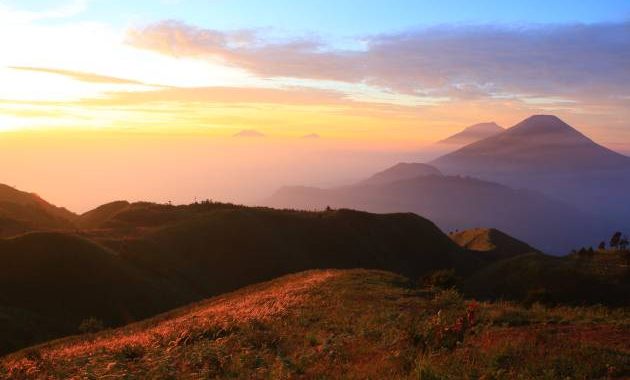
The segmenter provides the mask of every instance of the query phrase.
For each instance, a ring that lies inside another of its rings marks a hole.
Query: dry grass
[[[509,303],[479,303],[465,300],[454,290],[415,289],[405,278],[385,272],[358,270],[345,271],[313,271],[289,276],[232,293],[131,326],[98,334],[66,339],[26,350],[0,360],[0,376],[18,379],[88,379],[92,378],[159,379],[254,378],[361,379],[372,378],[431,379],[486,379],[625,378],[630,376],[630,316],[629,310],[598,307],[545,307],[536,305],[528,309]]]

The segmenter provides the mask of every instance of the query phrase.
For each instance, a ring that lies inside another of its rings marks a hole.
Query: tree
[[[605,241],[601,241],[598,247],[598,250],[601,251],[605,251],[606,247],[606,245]]]
[[[614,249],[619,247],[619,244],[622,238],[622,233],[620,232],[615,232],[611,238],[610,243],[609,242],[610,247]]]
[[[630,243],[630,242],[627,235],[625,235],[620,239],[619,244],[619,249],[623,251],[625,251],[628,247]]]
[[[84,319],[80,324],[78,328],[79,332],[84,333],[95,333],[104,329],[105,327],[103,321],[100,320],[94,317],[89,317],[91,318]]]

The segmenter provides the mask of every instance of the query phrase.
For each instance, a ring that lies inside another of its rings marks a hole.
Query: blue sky
[[[494,121],[507,128],[533,114],[554,114],[602,144],[630,153],[630,0],[488,1],[335,0],[0,0],[0,134],[16,136],[0,149],[6,160],[24,156],[2,180],[29,189],[51,189],[51,182],[59,184],[57,201],[80,209],[124,196],[120,193],[107,193],[108,184],[126,182],[129,192],[141,199],[156,199],[164,194],[164,168],[170,168],[177,156],[177,174],[182,175],[181,167],[194,168],[186,179],[169,180],[176,188],[167,199],[189,201],[200,192],[195,184],[186,192],[180,185],[216,176],[198,176],[199,157],[207,157],[208,146],[195,145],[200,137],[217,140],[218,154],[206,158],[221,165],[209,174],[257,161],[261,178],[252,181],[250,166],[242,166],[247,183],[260,182],[288,183],[286,179],[267,177],[268,168],[292,162],[298,169],[286,167],[285,173],[300,172],[320,161],[322,176],[330,176],[330,165],[318,155],[301,166],[290,151],[314,144],[300,137],[317,133],[319,149],[407,152],[442,139],[474,123]],[[231,136],[252,128],[279,144],[270,149],[263,144],[253,160],[227,148],[242,145]],[[227,182],[222,179],[206,192],[232,200],[244,182]],[[82,194],[68,193],[67,183],[74,183],[77,171],[99,173],[98,178],[85,176],[85,186],[71,186]],[[356,164],[348,165],[346,173],[371,172],[375,166],[355,155]],[[154,172],[154,180],[143,181],[147,192],[137,193],[137,172]],[[154,151],[144,147],[145,139],[154,139],[160,148]],[[95,138],[93,149],[84,147],[84,138]],[[101,172],[128,178],[115,182]],[[128,166],[141,156],[145,166]],[[272,149],[278,161],[264,161]],[[50,153],[41,150],[40,139],[50,146]],[[92,193],[99,199],[85,199],[85,193]],[[315,178],[304,179],[295,183],[308,183]],[[128,148],[129,156],[117,154]],[[341,163],[353,155],[339,157]],[[163,147],[173,153],[164,156]]]
[[[522,1],[300,0],[0,0],[0,97],[6,109],[0,119],[6,130],[36,125],[85,125],[85,110],[92,109],[94,126],[130,125],[132,120],[170,125],[170,118],[151,119],[141,113],[168,103],[172,106],[212,105],[223,102],[249,103],[254,116],[260,104],[278,103],[291,111],[309,106],[320,117],[338,117],[338,107],[347,107],[346,117],[363,116],[360,122],[343,119],[328,123],[341,134],[349,124],[376,124],[372,140],[393,136],[391,125],[405,125],[401,141],[416,133],[416,126],[422,124],[425,139],[438,138],[439,125],[464,125],[493,119],[508,126],[533,113],[557,113],[612,141],[630,137],[630,1]],[[40,101],[77,102],[64,117],[49,117],[60,108],[41,110]],[[268,112],[281,121],[272,125],[287,125],[286,120],[307,120],[302,113],[281,116],[273,106]],[[234,128],[240,128],[241,115],[219,115],[214,116]],[[102,112],[103,98],[108,100],[117,113]],[[276,127],[277,133],[291,133],[288,128]],[[182,120],[180,113],[172,112],[172,120]],[[312,126],[304,126],[300,133],[309,133]],[[33,101],[26,113],[24,101]],[[392,114],[399,116],[399,123],[392,122]],[[258,121],[253,115],[247,126]]]
[[[588,0],[572,1],[566,0],[500,1],[480,0],[476,1],[452,0],[435,1],[401,0],[376,1],[372,0],[303,0],[299,1],[283,0],[139,0],[130,1],[110,0],[90,0],[88,9],[75,17],[80,19],[104,21],[121,25],[169,19],[184,20],[188,23],[220,30],[262,28],[271,28],[292,34],[315,33],[330,37],[342,37],[393,32],[442,24],[465,24],[594,23],[629,20],[630,16],[630,1],[618,0],[598,1]],[[57,0],[0,0],[0,4],[36,11],[56,7],[65,2]]]

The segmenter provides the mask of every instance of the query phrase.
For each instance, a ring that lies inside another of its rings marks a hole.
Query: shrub
[[[525,297],[523,301],[524,306],[529,308],[536,303],[547,305],[551,305],[554,303],[552,296],[546,289],[542,288],[536,288],[534,289],[530,289]]]
[[[105,328],[103,321],[98,319],[94,317],[89,318],[85,319],[79,324],[78,328],[79,332],[84,334],[89,333],[95,333],[100,331]]]
[[[509,309],[504,311],[498,315],[493,319],[493,324],[497,325],[514,326],[524,326],[528,325],[532,323],[530,314],[524,310],[518,309]]]
[[[145,349],[141,345],[129,344],[122,347],[116,354],[116,358],[120,360],[133,361],[137,360],[143,357],[145,353]]]
[[[438,350],[445,349],[450,351],[455,349],[457,345],[463,343],[466,332],[477,324],[477,320],[476,316],[478,308],[478,304],[474,301],[467,305],[465,309],[457,308],[449,312],[438,311],[427,323],[423,325],[421,331],[415,332],[412,337],[414,344],[419,346],[424,350]]]
[[[448,270],[443,270],[435,271],[425,276],[420,280],[420,284],[424,286],[435,288],[444,289],[451,289],[456,288],[460,280],[453,269]]]
[[[456,309],[463,308],[464,302],[462,295],[458,291],[454,289],[449,289],[445,290],[442,290],[436,293],[431,301],[434,306],[439,309],[444,308],[454,308]]]

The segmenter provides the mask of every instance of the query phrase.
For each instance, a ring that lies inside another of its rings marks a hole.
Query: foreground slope
[[[390,273],[364,270],[340,271],[325,270],[295,274],[218,297],[130,326],[97,334],[68,338],[25,350],[0,360],[0,376],[17,379],[114,378],[144,379],[255,378],[414,378],[465,378],[469,376],[484,378],[623,378],[630,375],[629,315],[626,311],[595,308],[546,308],[538,305],[530,309],[507,303],[496,304],[465,301],[454,290],[414,289],[407,279]]]

